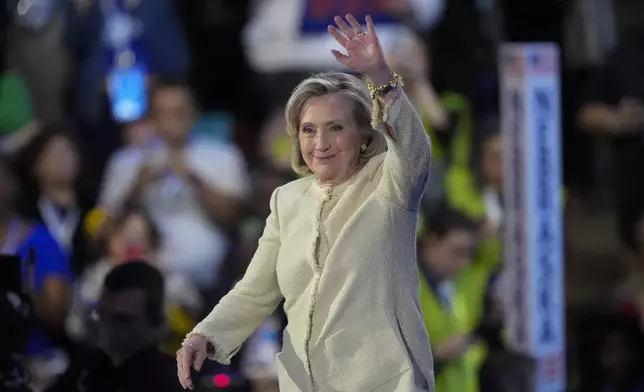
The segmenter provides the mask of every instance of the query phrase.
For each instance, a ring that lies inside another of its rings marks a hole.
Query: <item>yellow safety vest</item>
[[[447,113],[457,114],[459,120],[457,128],[449,146],[443,146],[438,143],[439,139],[435,137],[435,132],[426,118],[423,122],[427,133],[432,140],[432,153],[433,159],[445,160],[449,150],[450,163],[458,166],[465,167],[469,165],[472,153],[472,143],[473,123],[471,106],[466,97],[459,93],[453,92],[445,92],[440,98],[443,106]]]
[[[453,165],[448,170],[445,179],[445,195],[449,205],[463,214],[475,220],[483,219],[485,217],[486,209],[481,192],[475,181],[475,176],[469,168]],[[479,250],[478,260],[491,268],[499,267],[502,263],[501,243],[498,239],[485,239]],[[564,209],[566,201],[566,191],[562,188],[561,195],[561,202]]]
[[[428,284],[424,276],[420,273],[420,303],[426,327],[432,346],[435,347],[455,335],[472,333],[479,323],[482,316],[484,294],[489,276],[486,267],[473,264],[460,273],[455,282],[452,300],[452,309],[446,309],[439,298]],[[436,392],[479,392],[479,371],[487,354],[487,348],[482,342],[471,346],[467,352],[459,359],[446,363],[436,378]]]
[[[480,219],[484,217],[486,212],[486,208],[480,191],[475,182],[474,176],[470,169],[466,167],[451,165],[446,174],[445,181],[445,195],[450,206],[472,219]]]

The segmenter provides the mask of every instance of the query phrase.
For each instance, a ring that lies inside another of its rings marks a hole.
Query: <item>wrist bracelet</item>
[[[392,72],[392,79],[388,82],[380,86],[375,86],[370,78],[367,77],[367,86],[371,94],[373,108],[372,109],[372,115],[371,126],[375,129],[380,125],[384,123],[388,120],[388,113],[386,108],[396,101],[400,95],[400,90],[398,90],[394,98],[389,103],[385,103],[382,97],[386,94],[404,85],[402,77],[398,73]]]
[[[367,87],[371,93],[372,99],[376,98],[379,96],[383,96],[390,92],[398,87],[404,86],[403,80],[401,76],[394,71],[392,74],[392,79],[388,82],[384,84],[379,86],[375,86],[370,78],[367,77]]]

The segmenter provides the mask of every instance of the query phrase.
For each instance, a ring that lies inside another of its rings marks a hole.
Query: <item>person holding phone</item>
[[[182,80],[160,78],[151,94],[151,108],[150,119],[159,138],[151,145],[129,149],[106,173],[98,204],[113,216],[127,205],[138,205],[146,209],[154,223],[159,229],[163,240],[158,256],[160,265],[164,272],[178,273],[187,277],[197,285],[200,290],[207,291],[219,288],[223,283],[221,269],[229,251],[230,241],[228,234],[240,223],[244,203],[249,193],[249,183],[246,162],[237,146],[195,134],[198,109],[190,87]]]

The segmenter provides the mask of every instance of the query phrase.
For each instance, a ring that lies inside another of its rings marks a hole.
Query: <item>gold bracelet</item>
[[[388,82],[384,84],[379,86],[375,86],[372,81],[368,76],[366,80],[367,86],[371,94],[372,99],[377,97],[386,95],[389,92],[399,87],[404,87],[404,82],[401,76],[395,72],[392,72],[392,79]]]
[[[405,86],[402,77],[398,74],[392,71],[392,79],[387,83],[380,86],[375,86],[370,78],[366,78],[367,87],[370,91],[373,107],[371,125],[375,129],[388,120],[388,115],[386,107],[393,103],[385,104],[381,98],[388,93],[400,87]],[[398,98],[400,89],[398,90],[398,94],[394,97],[393,102]]]

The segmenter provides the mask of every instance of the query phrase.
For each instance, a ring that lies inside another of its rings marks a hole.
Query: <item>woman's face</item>
[[[149,224],[144,216],[137,214],[131,214],[124,222],[115,232],[110,238],[108,246],[109,258],[116,263],[128,259],[149,257],[150,250],[150,228]]]
[[[323,96],[311,98],[305,103],[300,114],[301,121],[298,136],[304,161],[321,183],[339,183],[346,179],[357,169],[360,152],[361,134],[352,111],[355,104],[341,94],[328,94]]]
[[[495,135],[486,140],[483,147],[482,165],[485,184],[497,187],[497,189],[501,189],[502,185],[502,164],[503,150],[502,152],[503,145],[501,135]]]
[[[59,136],[51,139],[40,155],[36,165],[36,176],[41,179],[48,181],[67,183],[73,182],[77,177],[79,166],[79,154],[76,145],[69,139],[63,136]]]

